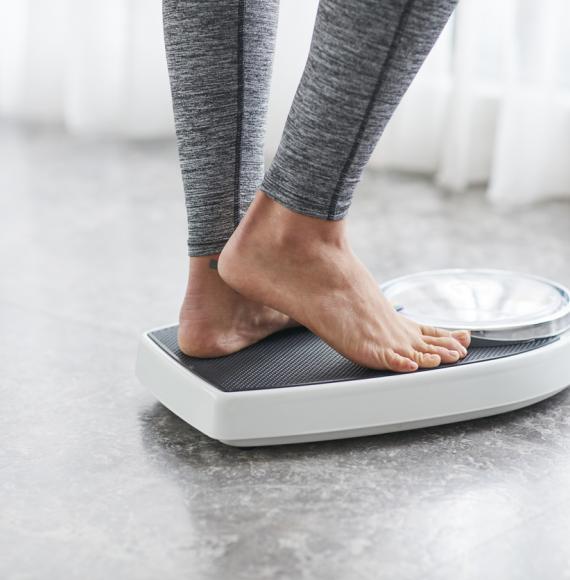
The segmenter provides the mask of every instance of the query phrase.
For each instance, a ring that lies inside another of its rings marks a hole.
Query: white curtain
[[[548,198],[570,197],[570,2],[563,0],[461,0],[457,10],[394,115],[371,160],[371,165],[432,175],[441,186],[453,192],[463,192],[470,186],[484,184],[490,199],[496,203],[521,204]],[[77,136],[108,136],[134,138],[172,137],[174,131],[162,37],[161,0],[0,0],[0,117],[61,125]],[[269,118],[267,144],[268,154],[274,152],[306,58],[317,0],[282,0]]]
[[[374,154],[374,162],[379,165],[433,174],[440,185],[454,192],[465,191],[469,185],[485,184],[489,198],[494,202],[515,205],[548,198],[570,198],[570,34],[570,3],[566,0],[460,0],[458,9],[398,108]]]
[[[161,0],[0,0],[0,116],[36,122],[63,124],[68,131],[76,135],[121,136],[136,138],[159,137],[172,134],[173,125],[167,72],[162,41]]]

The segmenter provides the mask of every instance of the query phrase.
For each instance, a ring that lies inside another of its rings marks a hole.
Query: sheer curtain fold
[[[462,193],[471,185],[486,185],[488,198],[498,204],[518,205],[550,198],[570,198],[570,40],[567,32],[570,21],[570,4],[565,0],[501,0],[460,0],[456,13],[401,103],[375,153],[374,160],[380,166],[389,166],[407,170],[420,170],[433,175],[437,183],[451,192]],[[416,151],[418,139],[422,143],[421,152]],[[410,128],[410,119],[416,124]]]
[[[457,10],[394,115],[371,160],[372,165],[432,175],[439,185],[459,195],[472,185],[485,184],[488,196],[494,203],[521,204],[549,198],[570,197],[570,36],[567,32],[570,22],[570,3],[566,0],[460,0]],[[139,138],[172,136],[174,131],[162,35],[161,0],[0,0],[0,117],[61,124],[73,134]],[[287,108],[296,88],[290,70],[300,74],[306,55],[299,47],[308,46],[317,0],[282,0],[276,65],[282,64],[287,51],[287,67],[275,66],[269,121],[268,153],[272,153],[284,122]]]
[[[162,43],[162,17],[160,0],[25,0],[0,0],[0,36],[3,40],[0,56],[0,115],[28,121],[63,124],[72,134],[142,138],[169,135],[173,130],[168,79]]]
[[[502,97],[501,113],[497,124],[493,170],[488,190],[489,197],[496,202],[525,203],[544,198],[570,197],[570,71],[569,67],[570,47],[567,38],[570,10],[567,0],[546,0],[538,4],[532,0],[509,0],[505,52],[508,65]]]

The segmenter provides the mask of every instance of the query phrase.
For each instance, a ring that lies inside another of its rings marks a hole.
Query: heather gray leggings
[[[219,253],[248,208],[257,189],[293,211],[326,220],[337,220],[346,216],[356,184],[384,128],[450,16],[458,0],[320,0],[310,51],[275,158],[264,174],[263,151],[264,130],[278,11],[278,0],[163,0],[164,30],[180,162],[185,192],[189,226],[188,249],[191,257]]]

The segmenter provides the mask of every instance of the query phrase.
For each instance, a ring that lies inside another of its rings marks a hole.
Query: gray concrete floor
[[[137,338],[144,329],[175,321],[186,277],[185,218],[174,143],[144,145],[77,143],[62,135],[3,127],[0,139],[0,317],[1,404],[0,409],[0,577],[4,579],[258,579],[531,579],[570,578],[570,392],[565,392],[533,407],[501,416],[430,429],[335,442],[249,450],[230,449],[198,433],[160,405],[138,383],[133,373]],[[514,211],[492,209],[479,193],[449,199],[422,179],[367,174],[350,213],[350,231],[356,251],[380,279],[428,268],[485,266],[534,272],[570,284],[570,205],[560,202]]]

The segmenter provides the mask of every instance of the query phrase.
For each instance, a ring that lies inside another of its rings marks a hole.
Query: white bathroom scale
[[[525,407],[554,395],[570,385],[570,295],[564,287],[544,279],[517,273],[488,270],[441,270],[421,273],[397,279],[382,285],[382,289],[402,314],[423,323],[448,328],[469,328],[474,339],[466,357],[456,363],[404,374],[369,369],[350,362],[305,327],[284,329],[234,354],[215,358],[197,358],[184,355],[178,347],[176,324],[145,332],[140,341],[136,369],[137,375],[163,405],[201,432],[226,444],[243,447],[316,441],[370,435],[425,427],[493,415]]]

